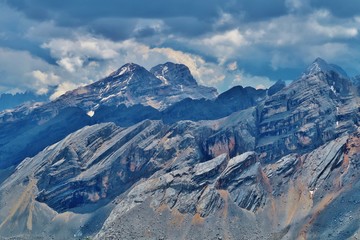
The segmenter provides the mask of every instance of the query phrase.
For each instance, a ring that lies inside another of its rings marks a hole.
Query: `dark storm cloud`
[[[196,16],[200,18],[206,18],[212,15],[216,15],[222,0],[201,0],[197,1],[191,0],[184,0],[180,1],[170,0],[159,0],[155,1],[143,0],[121,1],[115,0],[100,1],[94,0],[82,1],[84,0],[73,0],[70,5],[68,1],[29,0],[12,0],[7,2],[8,4],[25,13],[28,17],[40,20],[55,19],[59,22],[70,25],[69,18],[74,20],[73,24],[83,24],[90,20],[106,16],[109,17],[136,18],[161,18],[185,16]],[[68,19],[63,19],[65,15]]]
[[[134,32],[134,36],[137,38],[144,38],[153,36],[159,32],[154,28],[150,27],[145,27],[147,28],[141,28],[137,30]]]
[[[286,13],[286,9],[284,0],[275,0],[271,1],[255,0],[250,1],[246,0],[233,0],[229,1],[217,0],[157,0],[155,1],[143,0],[121,1],[117,0],[110,0],[104,1],[92,0],[82,1],[84,0],[60,1],[36,0],[8,0],[7,3],[14,8],[24,13],[28,18],[40,21],[44,21],[53,20],[58,26],[73,27],[80,27],[85,26],[91,31],[95,32],[110,38],[118,40],[130,36],[131,32],[128,28],[133,28],[134,24],[120,24],[127,19],[137,19],[141,18],[156,19],[162,19],[168,26],[168,31],[188,36],[196,36],[211,31],[213,24],[223,12],[227,12],[245,21],[261,20],[282,15]],[[150,28],[145,28],[143,33],[138,32],[137,36],[147,36],[151,30]],[[116,28],[119,24],[123,29]]]
[[[91,26],[88,26],[88,30],[93,33],[102,35],[113,40],[123,40],[128,38],[133,34],[135,26],[136,26],[137,22],[135,19],[120,18],[110,17],[96,19],[91,22],[92,23],[87,23]]]
[[[284,0],[279,0],[265,1],[263,0],[239,1],[233,0],[235,1],[231,1],[225,5],[225,10],[235,15],[241,15],[245,21],[254,21],[263,20],[274,17],[280,16],[286,14],[287,10]]]
[[[293,10],[291,5],[309,5],[305,12],[310,12],[316,9],[328,9],[333,15],[345,17],[359,14],[360,1],[354,0],[339,1],[335,0],[274,0],[270,1],[258,0],[180,0],[158,0],[154,1],[144,0],[107,0],[103,1],[93,0],[52,1],[46,0],[5,0],[8,5],[21,12],[28,18],[38,21],[53,21],[56,25],[71,28],[84,28],[88,31],[115,40],[122,40],[130,37],[145,38],[155,34],[177,34],[189,37],[195,37],[203,34],[227,30],[246,23],[266,20],[286,15]],[[136,30],[136,19],[159,19],[163,21],[166,29],[155,29],[151,26],[146,26]],[[219,26],[213,27],[224,12],[229,14],[236,20]]]
[[[53,58],[52,58],[48,50],[41,47],[38,43],[24,40],[25,39],[15,39],[12,38],[8,39],[0,39],[0,46],[6,46],[6,48],[15,49],[13,50],[22,51],[27,51],[32,53],[32,55],[40,58],[44,60],[50,64],[55,65],[57,61]]]
[[[204,34],[204,33],[212,31],[212,26],[210,21],[209,20],[205,20],[199,19],[192,17],[179,17],[175,18],[170,18],[165,21],[166,25],[170,27],[169,32],[171,32],[186,36],[194,36]]]

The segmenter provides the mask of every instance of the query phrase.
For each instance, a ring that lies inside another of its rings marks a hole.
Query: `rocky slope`
[[[323,59],[317,59],[300,78],[287,87],[270,97],[258,106],[259,122],[259,136],[257,144],[257,151],[261,154],[261,158],[266,162],[272,161],[277,159],[281,156],[293,152],[306,152],[316,147],[345,133],[354,131],[359,121],[359,98],[350,80],[340,68],[327,64]]]
[[[340,239],[345,239],[355,235],[359,230],[356,222],[359,209],[358,201],[354,197],[347,199],[346,195],[354,195],[353,185],[358,183],[360,175],[356,169],[359,160],[359,131],[355,135],[336,139],[304,155],[289,155],[272,164],[261,166],[254,152],[247,152],[228,160],[225,155],[220,155],[216,158],[189,168],[181,169],[157,176],[157,174],[144,182],[138,184],[124,196],[118,199],[117,205],[105,222],[101,231],[96,235],[95,239],[132,239],[131,235],[137,239],[155,238],[167,238],[175,233],[183,239],[271,239]],[[342,205],[349,201],[353,201],[349,209]],[[333,223],[333,228],[326,227],[329,221]],[[144,219],[145,224],[133,224]],[[151,213],[152,220],[145,216]],[[336,211],[327,207],[333,205]],[[339,213],[343,216],[340,220]]]
[[[2,208],[0,215],[0,233],[4,236],[41,237],[50,235],[59,238],[72,236],[68,231],[75,233],[79,230],[83,233],[93,233],[91,222],[98,214],[106,216],[108,209],[113,207],[112,200],[126,191],[141,179],[152,175],[191,167],[196,164],[220,154],[226,159],[230,155],[236,155],[254,148],[255,139],[251,134],[254,129],[254,108],[236,114],[230,119],[224,119],[214,122],[193,123],[189,121],[181,122],[171,126],[165,125],[159,121],[146,120],[129,128],[121,128],[112,123],[98,124],[84,128],[70,135],[63,140],[47,148],[33,158],[28,158],[18,165],[14,172],[0,187],[0,204]],[[67,232],[54,233],[54,227],[64,223]],[[41,219],[41,225],[36,225],[37,221],[33,223],[30,219]],[[51,222],[44,224],[50,219],[58,219],[56,223]],[[83,225],[73,224],[80,219]],[[20,218],[25,218],[23,222],[17,223]],[[240,140],[235,144],[234,137]],[[44,212],[52,214],[43,216]],[[206,163],[201,166],[206,167]],[[101,221],[101,217],[96,220]]]
[[[111,74],[107,77],[92,84],[67,93],[52,102],[44,104],[39,103],[30,105],[24,105],[9,111],[0,112],[0,168],[5,168],[16,164],[26,157],[31,157],[47,146],[59,141],[67,135],[89,124],[106,122],[112,119],[123,126],[129,126],[145,119],[161,119],[160,110],[176,102],[186,98],[215,98],[217,94],[215,89],[198,85],[191,75],[189,69],[183,65],[167,63],[158,66],[153,69],[163,69],[164,76],[157,74],[156,76],[139,65],[133,64],[127,64]],[[95,118],[91,118],[98,109],[99,113]],[[166,76],[167,82],[162,81]],[[176,74],[180,77],[175,78]]]
[[[352,82],[357,89],[357,92],[360,96],[360,75],[358,75],[356,76],[352,78],[351,77]]]
[[[248,88],[237,87],[212,100],[178,100],[193,90],[184,88],[176,97],[172,98],[170,83],[198,87],[183,65],[166,64],[158,66],[143,74],[151,74],[150,86],[168,89],[163,94],[179,102],[172,104],[164,110],[135,102],[150,92],[151,88],[136,86],[132,92],[136,101],[119,104],[110,101],[97,109],[98,119],[95,114],[91,117],[85,114],[93,106],[86,99],[94,99],[90,92],[84,93],[75,105],[72,98],[65,113],[55,116],[65,116],[49,124],[52,120],[43,121],[47,129],[60,128],[63,121],[69,122],[70,116],[83,116],[82,125],[76,126],[76,117],[72,120],[75,130],[61,131],[72,133],[50,144],[33,156],[22,161],[16,167],[0,171],[0,238],[10,239],[119,239],[355,239],[360,234],[359,173],[360,153],[359,100],[355,87],[342,69],[318,58],[298,79],[285,88],[280,81],[269,91],[258,91]],[[200,119],[187,120],[189,116],[183,111],[186,101],[192,112],[195,106],[209,106]],[[28,140],[41,135],[45,145],[45,130],[40,127],[42,135],[30,128]],[[37,127],[41,117],[46,118],[45,111],[35,110],[39,112],[32,125]],[[212,116],[210,106],[225,107]],[[15,130],[17,120],[3,121]],[[127,73],[121,69],[111,77]],[[99,88],[106,85],[106,80],[97,83]],[[26,127],[29,123],[24,120],[18,127]],[[171,121],[166,116],[177,113]],[[5,144],[8,132],[1,139]],[[134,84],[141,78],[132,77]],[[129,113],[128,118],[118,112]],[[69,108],[82,113],[70,112]],[[16,140],[7,147],[15,146]],[[68,99],[73,92],[63,98]]]

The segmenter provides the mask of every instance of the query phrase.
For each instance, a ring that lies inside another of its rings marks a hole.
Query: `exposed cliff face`
[[[130,238],[121,229],[127,227],[119,225],[120,220],[134,209],[146,204],[146,207],[154,209],[156,215],[165,210],[178,214],[180,218],[184,218],[192,216],[191,225],[199,225],[200,229],[208,216],[219,211],[223,211],[223,217],[228,220],[227,212],[230,199],[240,208],[254,211],[260,207],[265,203],[265,192],[262,186],[261,169],[254,152],[247,152],[232,159],[228,160],[225,153],[209,161],[197,164],[193,166],[173,171],[157,177],[152,177],[148,180],[134,187],[123,199],[119,199],[118,204],[105,223],[102,230],[94,239],[103,239],[110,236],[116,239],[126,239]],[[189,232],[183,233],[186,238],[195,239]],[[234,232],[229,231],[230,236],[235,237]],[[178,222],[180,228],[186,224]],[[155,236],[160,237],[156,232],[152,232]],[[158,224],[153,226],[158,228]]]
[[[263,161],[272,161],[286,154],[293,152],[302,152],[310,150],[345,133],[354,131],[359,120],[359,99],[353,89],[350,80],[344,76],[342,72],[337,72],[333,65],[328,65],[322,60],[316,60],[302,77],[287,87],[267,99],[264,103],[259,105],[258,109],[259,117],[259,137],[257,145],[257,151],[261,153]]]
[[[342,233],[348,229],[347,236],[352,236],[359,231],[353,220],[357,219],[356,212],[360,210],[352,188],[359,181],[360,175],[357,169],[359,154],[359,133],[335,139],[305,155],[293,154],[287,155],[275,163],[264,165],[260,164],[253,152],[247,152],[228,160],[224,154],[216,158],[189,168],[180,169],[164,174],[156,174],[145,181],[136,185],[131,191],[117,199],[117,205],[105,222],[101,231],[96,235],[95,239],[102,239],[108,237],[127,239],[131,239],[131,235],[144,240],[148,236],[158,238],[171,236],[173,230],[169,230],[172,221],[177,230],[178,236],[183,236],[189,239],[195,239],[200,236],[195,231],[208,231],[208,239],[221,238],[237,239],[240,232],[250,239],[310,239],[324,238],[337,239],[342,238]],[[223,226],[230,220],[235,221],[236,229]],[[252,222],[252,234],[248,235],[247,221]],[[351,209],[347,210],[343,202],[352,201]],[[339,212],[342,216],[340,228],[336,227]],[[330,219],[335,227],[329,228],[325,226]],[[144,221],[145,225],[138,226],[133,222]],[[146,217],[145,213],[152,213],[152,220]],[[330,205],[338,210],[332,212]],[[209,225],[213,226],[213,230],[209,230]],[[345,196],[352,196],[348,200]],[[129,225],[135,229],[130,230]]]
[[[193,120],[193,121],[217,119],[225,117],[235,112],[249,108],[255,106],[266,98],[266,90],[257,90],[251,87],[246,87],[236,86],[219,95],[216,99],[212,100],[202,99],[192,99],[188,98],[181,101],[173,105],[166,109],[162,112],[164,121],[172,123],[181,120]]]
[[[360,95],[360,75],[358,75],[356,76],[352,78],[351,77],[352,82],[356,88],[358,95]]]
[[[182,121],[170,126],[158,121],[147,120],[128,128],[121,128],[112,123],[97,124],[85,127],[67,137],[61,141],[45,149],[33,158],[29,158],[23,161],[3,184],[0,190],[2,208],[0,222],[4,223],[0,231],[5,236],[24,234],[21,229],[28,233],[23,236],[31,238],[48,234],[53,234],[52,229],[59,224],[65,224],[67,230],[75,232],[80,230],[88,234],[93,231],[73,222],[80,220],[87,226],[92,224],[97,213],[103,217],[96,220],[97,224],[102,224],[110,209],[114,207],[111,201],[132,188],[139,180],[155,174],[160,177],[168,172],[186,171],[198,164],[198,168],[207,168],[207,163],[200,163],[206,160],[223,154],[221,159],[226,159],[229,154],[236,155],[254,148],[256,138],[250,134],[255,127],[254,122],[249,120],[254,114],[254,109],[249,109],[224,119],[196,123],[189,121]],[[56,224],[49,222],[41,227],[32,225],[28,227],[25,220],[21,226],[11,224],[17,221],[19,215],[43,219],[44,223],[52,218],[59,218]],[[14,208],[12,202],[25,191],[31,191],[30,197],[21,200],[18,205],[38,206],[38,211],[30,207],[24,209]],[[200,191],[202,189],[195,186],[200,181],[206,181],[209,172],[200,169],[192,184]],[[234,138],[243,140],[236,144],[245,143],[241,146],[231,145],[226,138],[226,132],[232,132]],[[180,207],[185,212],[190,211],[190,207],[182,206],[188,204],[193,205],[189,197],[184,199]],[[216,210],[204,204],[204,214],[207,215]],[[225,162],[210,174],[219,175],[219,171],[225,167]],[[213,136],[222,136],[224,142],[212,142]],[[46,218],[37,211],[51,212]],[[57,239],[70,233],[59,232],[60,235],[55,234]],[[67,223],[63,221],[63,217],[70,214],[70,219]],[[185,185],[178,185],[179,192],[184,187],[190,187]],[[220,197],[217,201],[217,204],[221,204]],[[12,188],[15,193],[8,193]],[[215,151],[210,150],[216,148],[221,150]],[[219,198],[215,195],[208,198]],[[7,234],[10,229],[12,234]]]

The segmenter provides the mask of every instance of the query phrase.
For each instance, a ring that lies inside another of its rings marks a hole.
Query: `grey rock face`
[[[152,73],[159,79],[162,80],[165,85],[176,85],[181,86],[179,85],[190,86],[197,86],[197,82],[196,81],[191,74],[189,68],[186,66],[182,64],[175,64],[170,62],[166,62],[168,63],[158,65],[152,68],[150,71]]]
[[[112,123],[97,124],[92,126],[87,126],[68,136],[61,141],[49,147],[34,157],[23,161],[9,179],[4,183],[5,189],[0,191],[0,195],[8,196],[6,189],[15,188],[21,193],[21,188],[15,187],[21,182],[26,187],[31,179],[34,188],[31,202],[39,204],[51,212],[56,211],[50,218],[58,215],[62,216],[70,211],[77,217],[84,217],[84,222],[92,222],[88,218],[97,213],[105,216],[106,209],[111,208],[111,201],[120,195],[132,190],[132,185],[139,182],[141,178],[146,178],[152,175],[154,179],[162,179],[165,183],[156,189],[157,199],[165,198],[170,207],[172,201],[177,210],[184,213],[195,213],[196,208],[201,209],[201,216],[206,216],[218,209],[223,203],[216,190],[206,189],[209,184],[216,185],[215,181],[219,174],[225,167],[230,150],[224,135],[224,143],[217,143],[217,148],[223,150],[212,152],[215,158],[210,162],[201,163],[209,157],[209,152],[204,147],[210,136],[218,136],[225,132],[233,131],[233,136],[237,139],[243,138],[244,146],[237,148],[236,152],[231,151],[233,155],[254,147],[255,141],[254,136],[238,135],[244,133],[250,133],[254,127],[254,122],[249,120],[249,116],[253,116],[254,109],[250,109],[220,120],[195,123],[190,121],[182,121],[171,126],[165,125],[161,122],[148,120],[127,128],[121,128]],[[6,209],[11,208],[11,204],[6,197],[3,198],[4,214],[7,215]],[[156,194],[145,188],[136,188],[140,195],[142,190]],[[48,223],[45,228],[49,231],[56,225]],[[31,209],[27,209],[25,214],[34,214]],[[40,233],[34,230],[30,237]],[[6,229],[11,229],[16,226],[9,225]],[[12,218],[5,222],[17,221]],[[173,182],[172,175],[177,176]],[[153,181],[151,187],[157,186]],[[198,198],[197,203],[192,203]],[[170,184],[172,188],[166,188]]]
[[[222,118],[228,116],[233,113],[255,106],[266,98],[266,90],[260,90],[250,87],[235,86],[227,91],[222,93],[214,100],[202,99],[193,99],[187,98],[169,107],[162,112],[162,118],[164,121],[172,123],[181,120],[190,120],[194,121],[205,120],[212,120]]]
[[[334,64],[330,64],[325,61],[324,59],[318,58],[307,68],[307,70],[303,73],[303,77],[305,75],[314,75],[321,72],[333,73],[337,75],[342,78],[348,78],[348,76],[346,72],[339,66]]]
[[[223,193],[229,191],[236,204],[240,207],[254,211],[258,208],[265,198],[259,184],[260,168],[256,161],[256,154],[253,152],[247,152],[233,159],[228,160],[225,153],[209,161],[197,164],[192,167],[188,167],[170,172],[159,177],[152,177],[148,180],[135,186],[125,197],[118,199],[118,204],[104,224],[103,228],[94,239],[102,239],[110,235],[115,234],[115,236],[121,234],[114,227],[119,220],[130,211],[145,202],[146,200],[151,199],[151,207],[155,209],[166,206],[174,211],[178,211],[182,214],[189,214],[196,215],[200,218],[204,218],[224,207],[227,201]]]
[[[333,66],[321,66],[326,63],[321,61],[322,65],[315,61],[308,72],[310,74],[305,74],[299,79],[266,100],[263,104],[258,107],[259,117],[259,138],[257,146],[257,151],[261,153],[263,161],[272,161],[277,158],[292,152],[307,151],[316,147],[345,133],[354,131],[356,124],[359,120],[359,112],[358,107],[359,99],[352,90],[351,82],[340,71],[335,71]]]
[[[271,96],[278,92],[284,88],[286,87],[286,83],[282,80],[278,80],[277,82],[268,89],[268,95]]]
[[[360,95],[360,75],[358,75],[352,78],[351,79],[352,82],[356,88],[358,95]]]

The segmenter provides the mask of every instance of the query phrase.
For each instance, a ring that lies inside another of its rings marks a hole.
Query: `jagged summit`
[[[348,76],[346,72],[339,66],[334,64],[330,64],[328,63],[323,59],[318,57],[315,60],[307,69],[304,73],[303,75],[312,75],[316,74],[320,72],[327,73],[335,73],[344,78],[348,78]]]
[[[118,106],[122,104],[129,106],[137,105],[138,104],[151,107],[162,110],[173,104],[186,98],[197,99],[205,98],[206,99],[214,99],[217,95],[217,91],[213,88],[198,85],[187,67],[182,64],[176,64],[168,62],[154,67],[149,71],[140,65],[133,63],[127,63],[112,73],[107,77],[87,86],[79,88],[66,94],[59,98],[59,101],[72,102],[75,106],[80,106],[85,110],[93,112],[101,106]]]
[[[188,67],[183,64],[178,64],[170,62],[168,62],[164,64],[160,64],[152,68],[150,71],[152,73],[158,78],[163,81],[164,84],[167,85],[172,84],[179,85],[196,86],[197,84]]]
[[[119,77],[126,74],[133,73],[139,71],[148,71],[145,68],[137,64],[133,63],[127,63],[125,64],[117,70],[113,72],[108,76],[114,78]]]

